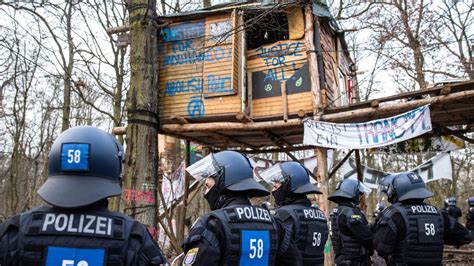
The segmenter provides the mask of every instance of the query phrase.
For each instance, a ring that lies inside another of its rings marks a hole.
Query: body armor
[[[396,203],[389,208],[385,215],[388,219],[390,227],[396,226],[390,223],[395,213],[400,213],[404,220],[406,228],[406,234],[402,241],[398,242],[390,259],[391,263],[403,263],[412,264],[421,263],[433,265],[436,264],[441,264],[443,252],[444,225],[442,216],[435,207],[427,204],[409,205],[404,205],[400,203]]]
[[[301,253],[303,261],[303,265],[324,265],[324,247],[328,237],[328,230],[326,217],[322,211],[317,208],[301,206],[301,205],[292,204],[290,205],[286,205],[276,210],[279,217],[285,222],[289,219],[291,219],[294,226],[293,235],[292,236],[296,245]]]
[[[185,246],[204,237],[212,244],[219,245],[221,252],[220,265],[247,265],[250,263],[254,265],[274,265],[278,249],[279,237],[277,231],[277,224],[268,211],[262,208],[248,205],[234,205],[211,212],[207,215],[200,218],[197,223],[193,226],[192,233],[184,243]],[[220,243],[214,233],[207,226],[209,219],[218,219],[223,228],[225,243]]]
[[[66,265],[81,265],[143,265],[138,257],[140,251],[143,231],[139,224],[127,216],[106,210],[87,211],[83,210],[71,210],[65,211],[44,207],[40,207],[19,215],[18,224],[13,226],[18,226],[18,241],[17,250],[18,264],[23,266],[32,265]],[[146,250],[144,255],[153,259],[157,254],[152,250]],[[153,263],[164,263],[163,261]]]
[[[331,214],[331,240],[333,247],[334,252],[336,255],[336,263],[340,263],[345,260],[349,260],[355,258],[359,259],[360,258],[368,255],[368,253],[361,243],[358,242],[352,235],[346,234],[341,230],[342,223],[340,219],[344,216],[346,219],[346,226],[350,227],[349,221],[350,221],[352,215],[361,215],[366,222],[366,218],[360,213],[355,213],[353,208],[344,205],[340,205],[336,208],[334,208]]]

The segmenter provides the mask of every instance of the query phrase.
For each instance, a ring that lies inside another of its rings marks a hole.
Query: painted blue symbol
[[[200,118],[204,116],[205,110],[205,106],[201,96],[192,96],[191,95],[190,100],[188,103],[188,115],[191,117],[196,118]]]

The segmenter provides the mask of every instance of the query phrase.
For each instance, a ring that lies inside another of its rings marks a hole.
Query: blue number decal
[[[61,169],[64,171],[85,171],[89,170],[89,144],[69,143],[62,145],[61,156]]]
[[[84,249],[76,248],[54,247],[48,247],[47,254],[46,262],[45,266],[105,266],[105,249]]]
[[[268,265],[269,259],[270,250],[270,246],[269,231],[255,230],[242,230],[241,246],[241,250],[240,265]]]

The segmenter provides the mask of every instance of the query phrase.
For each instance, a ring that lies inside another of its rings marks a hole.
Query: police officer
[[[247,157],[237,152],[231,151],[224,151],[209,155],[186,169],[197,180],[205,179],[206,192],[204,197],[208,202],[212,211],[197,220],[183,244],[184,254],[183,265],[283,265],[301,265],[301,256],[291,238],[281,221],[272,217],[267,209],[250,205],[249,198],[265,196],[270,194],[265,188],[254,180],[252,167]]]
[[[386,190],[388,201],[393,204],[385,210],[377,225],[377,231],[374,240],[374,244],[378,254],[386,259],[390,265],[441,265],[443,253],[443,244],[460,245],[469,243],[471,241],[466,229],[447,213],[423,202],[425,198],[433,197],[433,193],[426,189],[424,181],[419,175],[412,173],[402,173],[393,176]]]
[[[370,262],[370,257],[373,253],[373,234],[370,229],[365,214],[359,209],[360,198],[364,193],[368,193],[370,189],[356,179],[349,178],[337,184],[336,190],[328,199],[338,204],[337,208],[334,208],[331,213],[331,240],[335,254],[335,259],[336,265],[368,265]]]
[[[448,197],[450,198],[446,198],[444,202],[444,210],[448,212],[448,214],[454,218],[458,221],[458,218],[462,216],[462,212],[460,208],[457,207],[457,201],[455,197]]]
[[[108,198],[121,194],[120,177],[124,153],[121,145],[109,134],[97,128],[85,126],[65,130],[53,143],[49,156],[48,178],[38,191],[39,196],[50,205],[36,208],[20,214],[4,222],[0,227],[0,265],[72,265],[76,266],[97,265],[163,265],[166,261],[158,245],[153,241],[145,226],[122,214],[107,210]]]
[[[467,201],[469,205],[469,209],[467,214],[466,217],[467,223],[466,221],[466,226],[469,231],[470,231],[472,239],[473,237],[474,239],[474,197],[469,197]]]
[[[328,235],[327,219],[325,215],[319,208],[311,206],[311,202],[306,195],[311,194],[323,194],[310,183],[308,172],[300,163],[294,162],[283,162],[275,165],[260,173],[260,175],[273,189],[272,194],[275,199],[276,204],[280,206],[276,211],[277,216],[291,229],[291,235],[301,254],[303,265],[324,265],[324,248]]]

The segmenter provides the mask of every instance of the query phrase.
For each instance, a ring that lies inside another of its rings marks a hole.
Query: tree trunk
[[[64,81],[63,104],[62,131],[64,131],[69,128],[70,124],[71,100],[71,90],[72,74],[74,62],[74,49],[72,39],[72,27],[71,23],[72,15],[72,2],[67,5],[68,10],[66,14],[66,20],[68,48],[68,60],[63,79]]]
[[[157,226],[157,188],[161,187],[157,183],[158,157],[157,129],[158,125],[158,78],[157,47],[156,40],[157,28],[155,20],[156,16],[156,0],[131,0],[128,6],[130,21],[130,34],[131,52],[130,56],[131,72],[130,88],[127,97],[127,114],[128,122],[126,138],[127,146],[124,185],[125,207],[124,211],[137,220],[152,228]]]

